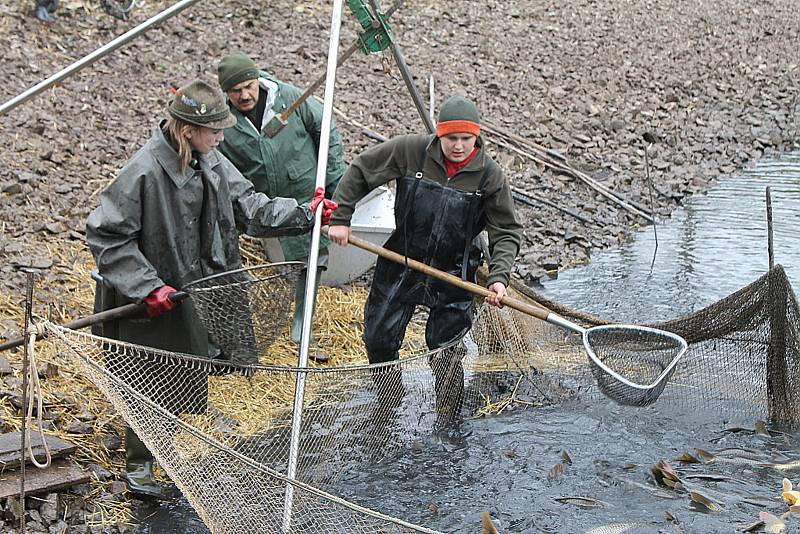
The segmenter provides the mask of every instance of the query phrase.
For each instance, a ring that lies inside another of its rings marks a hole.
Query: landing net
[[[284,507],[287,483],[295,489],[289,531],[326,533],[435,532],[374,511],[326,492],[354,462],[380,462],[456,419],[495,413],[514,403],[530,407],[559,402],[574,396],[600,396],[579,336],[511,310],[481,307],[471,332],[461,341],[437,351],[417,351],[399,361],[386,364],[302,369],[269,365],[271,346],[266,344],[257,364],[223,363],[123,343],[46,324],[46,329],[61,349],[99,387],[152,452],[213,533],[280,532],[288,514]],[[653,326],[681,335],[690,345],[652,409],[668,409],[674,403],[699,407],[722,416],[733,412],[744,418],[767,418],[795,425],[800,423],[800,368],[798,303],[780,266],[726,299],[689,316]],[[292,403],[276,399],[278,388],[293,388],[298,373],[307,373],[296,480],[287,480]],[[603,321],[561,307],[553,311],[589,326]],[[282,322],[281,336],[288,336],[289,310],[274,320]],[[251,299],[248,308],[254,316],[271,312],[255,308]]]
[[[687,348],[685,340],[671,333],[650,328],[626,325],[600,325],[587,330],[584,336],[584,345],[590,359],[589,364],[600,391],[608,397],[621,404],[632,406],[646,406],[655,402],[660,396]]]

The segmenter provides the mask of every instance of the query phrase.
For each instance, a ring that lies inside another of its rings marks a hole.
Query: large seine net
[[[108,398],[146,444],[213,533],[311,532],[326,533],[435,532],[355,505],[327,492],[356,457],[375,463],[457,418],[478,415],[507,402],[555,403],[575,395],[600,395],[580,337],[513,310],[481,307],[469,336],[460,342],[433,352],[418,352],[400,361],[382,365],[300,369],[266,365],[270,360],[270,343],[261,346],[260,364],[224,364],[123,343],[46,324],[47,331]],[[800,424],[800,368],[798,303],[782,268],[778,267],[738,292],[694,314],[653,326],[683,336],[690,344],[655,405],[679,404],[701,407],[708,412],[766,418],[792,425]],[[267,315],[286,332],[291,310],[278,311],[268,300],[244,297],[258,291],[248,278],[248,291],[224,289],[231,298],[245,298],[250,318],[235,321],[241,331],[233,336],[235,345],[258,330],[252,326]],[[292,412],[291,402],[276,403],[273,393],[278,388],[293,388],[299,373],[306,373],[295,480],[287,479]],[[561,315],[590,326],[603,323],[598,319],[543,301]],[[223,346],[219,326],[205,324]],[[291,507],[286,506],[287,484],[293,487]],[[542,298],[523,288],[519,298]]]

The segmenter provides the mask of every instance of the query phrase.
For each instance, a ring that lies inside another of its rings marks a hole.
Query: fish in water
[[[764,466],[769,467],[781,471],[791,471],[800,470],[800,460],[795,460],[787,463],[773,464],[764,464]]]
[[[720,451],[724,454],[715,454],[699,448],[695,448],[698,457],[707,463],[722,463],[744,465],[750,465],[765,466],[763,460],[754,458],[752,452],[741,449],[729,449],[725,451]],[[725,454],[734,454],[734,456],[726,456]]]
[[[784,478],[782,482],[782,497],[790,506],[794,506],[800,503],[800,491],[794,490],[791,480]]]
[[[482,534],[501,534],[494,525],[491,520],[488,512],[484,512],[482,518],[482,525],[483,527]]]
[[[614,523],[597,527],[596,527],[586,531],[586,534],[634,534],[637,532],[644,532],[640,529],[643,527],[648,527],[648,525],[641,523]]]

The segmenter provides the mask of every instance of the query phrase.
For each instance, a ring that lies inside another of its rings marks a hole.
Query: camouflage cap
[[[192,124],[213,129],[224,129],[233,126],[237,120],[231,113],[223,95],[220,90],[201,80],[195,80],[174,91],[175,95],[169,106],[168,111],[171,116]]]

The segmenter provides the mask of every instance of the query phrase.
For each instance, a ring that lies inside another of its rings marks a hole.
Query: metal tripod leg
[[[435,132],[435,126],[423,102],[419,92],[413,81],[412,77],[404,58],[402,51],[396,42],[392,42],[390,46],[394,59],[399,69],[417,110],[424,123],[429,134]],[[370,0],[370,4],[374,12],[377,13],[381,11],[380,5],[378,0]]]

